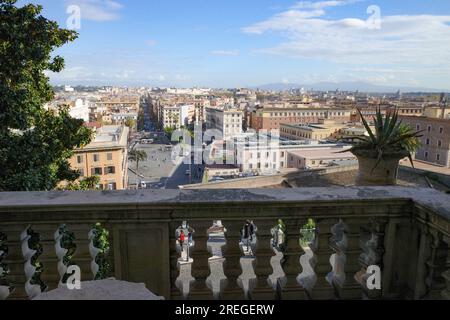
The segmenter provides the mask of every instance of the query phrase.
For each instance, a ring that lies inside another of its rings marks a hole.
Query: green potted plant
[[[386,185],[396,185],[397,181],[398,169],[400,160],[408,157],[414,167],[412,154],[414,154],[420,146],[420,142],[421,132],[415,131],[410,127],[402,122],[398,117],[398,110],[387,114],[384,118],[380,109],[378,109],[374,121],[375,133],[371,128],[359,109],[358,110],[368,134],[363,137],[352,137],[352,148],[345,151],[350,151],[358,158],[359,166],[359,172],[356,181],[356,185],[361,186]]]

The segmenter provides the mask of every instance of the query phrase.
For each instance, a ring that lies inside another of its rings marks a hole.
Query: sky
[[[399,87],[417,87],[450,90],[450,0],[335,0],[313,1],[271,0],[30,0],[19,0],[18,6],[31,2],[43,5],[43,16],[58,22],[62,28],[77,28],[73,8],[78,8],[80,13],[79,39],[55,51],[66,59],[66,69],[58,74],[49,74],[53,84],[202,87],[250,87],[273,83],[313,84],[320,82],[346,82],[353,81]]]

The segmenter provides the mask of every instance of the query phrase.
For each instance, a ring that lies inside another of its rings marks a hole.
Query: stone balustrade
[[[25,299],[29,297],[33,278],[40,281],[39,288],[55,289],[66,279],[64,262],[81,267],[81,281],[92,281],[103,270],[98,264],[100,255],[110,266],[109,275],[121,280],[145,284],[151,292],[169,299],[450,299],[450,196],[430,189],[413,189],[397,187],[353,187],[348,188],[268,189],[242,190],[155,190],[112,192],[52,192],[0,193],[0,222],[1,246],[9,250],[1,256],[0,263],[8,267],[9,273],[0,276],[0,287],[7,284],[16,287],[8,299]],[[110,248],[107,255],[95,249],[94,230],[97,223],[107,230]],[[376,265],[381,269],[381,291],[367,286],[367,268]],[[24,242],[28,234],[35,240],[24,256]],[[304,229],[310,218],[314,223],[314,228]],[[254,224],[249,235],[248,222]]]

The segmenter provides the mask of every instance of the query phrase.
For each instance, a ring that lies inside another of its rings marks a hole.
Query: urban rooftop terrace
[[[112,266],[111,275],[120,280],[145,283],[150,291],[167,299],[359,299],[450,299],[450,196],[435,190],[397,187],[352,187],[342,188],[216,190],[151,190],[108,192],[34,192],[0,193],[0,232],[7,235],[10,255],[3,262],[8,263],[11,272],[6,279],[17,287],[10,299],[26,299],[28,294],[25,290],[24,258],[22,251],[21,235],[29,225],[39,234],[43,250],[39,258],[43,266],[42,281],[52,289],[56,288],[60,279],[57,268],[58,260],[55,250],[55,233],[62,223],[74,232],[77,250],[73,258],[82,271],[82,281],[92,280],[88,234],[94,224],[99,222],[109,231],[111,249],[108,259]],[[177,249],[175,233],[184,220],[195,230],[193,237],[195,244],[187,255]],[[380,266],[382,273],[382,290],[369,290],[364,281],[364,271],[371,265]],[[247,249],[240,243],[242,227],[248,218],[257,226],[255,241]],[[279,219],[283,220],[286,236],[283,246],[274,246],[273,228]],[[309,245],[304,245],[304,225],[312,218],[315,226]],[[217,238],[217,228],[222,225],[223,235]]]

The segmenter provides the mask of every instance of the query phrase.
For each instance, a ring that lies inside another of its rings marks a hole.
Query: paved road
[[[203,174],[203,165],[193,165],[195,164],[190,165],[185,163],[181,163],[176,169],[168,180],[166,185],[166,189],[178,189],[182,185],[201,183]],[[191,175],[187,174],[187,170],[191,172]]]
[[[142,150],[146,152],[149,158],[145,161],[139,163],[139,175],[136,175],[136,163],[129,163],[129,168],[133,169],[129,171],[129,179],[130,185],[136,185],[143,181],[149,189],[177,189],[182,185],[202,182],[203,170],[203,165],[191,165],[183,163],[183,159],[175,155],[172,155],[172,151],[164,148],[164,146],[170,145],[170,141],[165,135],[160,134],[156,140],[155,144],[145,145],[137,143],[134,147],[138,150]],[[144,113],[144,127],[146,132],[155,132],[156,125],[152,120],[149,106],[143,103]],[[187,174],[189,170],[192,174]],[[190,161],[184,161],[187,163]]]

